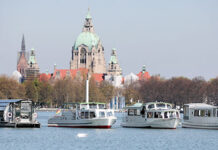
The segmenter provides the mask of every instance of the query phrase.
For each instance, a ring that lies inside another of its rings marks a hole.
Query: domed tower
[[[92,18],[89,11],[85,19],[85,22],[83,28],[82,33],[80,33],[75,42],[73,47],[72,48],[72,58],[70,62],[70,69],[74,69],[85,68],[89,70],[89,72],[94,73],[106,73],[106,67],[104,55],[104,49],[101,43],[99,36],[94,32],[94,28],[92,22]]]

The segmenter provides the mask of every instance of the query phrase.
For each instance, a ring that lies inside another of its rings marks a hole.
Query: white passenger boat
[[[114,115],[114,111],[109,109],[105,109],[105,104],[101,103],[89,102],[91,103],[71,103],[65,104],[65,108],[61,110],[61,115],[52,117],[48,121],[48,126],[51,127],[63,127],[82,128],[111,128],[112,125],[116,122],[116,118]]]
[[[192,128],[209,129],[218,129],[218,107],[216,106],[206,104],[202,103],[191,103],[189,104],[185,104],[184,107],[184,118],[183,116],[184,122],[183,120],[182,127],[185,128]]]
[[[89,102],[89,96],[88,85],[88,81],[87,79],[86,86],[86,103],[69,103],[65,104],[64,109],[61,110],[61,115],[59,116],[53,116],[55,117],[49,119],[48,122],[48,126],[51,127],[63,127],[82,128],[111,128],[111,126],[115,123],[117,118],[114,115],[114,111],[110,109],[106,109],[104,103],[101,103]]]
[[[178,110],[174,109],[172,109],[172,105],[168,103],[160,102],[149,102],[151,103],[146,103],[144,104],[140,103],[136,103],[136,104],[132,106],[126,107],[127,111],[127,113],[125,113],[125,115],[122,120],[121,126],[126,127],[130,127],[149,128],[158,128],[175,129],[179,125],[180,119],[180,115]]]

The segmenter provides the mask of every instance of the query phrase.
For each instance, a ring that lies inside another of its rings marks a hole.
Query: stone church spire
[[[25,46],[25,41],[24,36],[23,34],[21,45],[21,51],[18,52],[18,56],[17,67],[17,71],[21,73],[22,77],[22,82],[23,80],[26,76],[26,70],[28,67],[28,59],[26,58],[27,54]]]
[[[85,19],[84,27],[83,28],[83,32],[90,32],[94,33],[94,28],[92,22],[92,18],[90,14],[90,9],[88,9],[88,11],[87,15]]]
[[[23,34],[21,47],[21,51],[24,52],[25,52],[26,48],[25,47],[25,43],[24,34]]]

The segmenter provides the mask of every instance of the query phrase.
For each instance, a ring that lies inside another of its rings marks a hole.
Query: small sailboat
[[[89,102],[89,82],[87,78],[86,83],[86,102],[84,103],[67,103],[64,105],[64,109],[61,109],[61,115],[52,117],[48,121],[48,127],[62,127],[81,128],[111,128],[114,123],[115,123],[117,118],[114,115],[114,111],[110,109],[106,109],[105,104],[106,103]]]

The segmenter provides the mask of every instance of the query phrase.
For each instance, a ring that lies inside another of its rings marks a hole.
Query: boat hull
[[[183,122],[182,125],[183,128],[188,128],[203,129],[214,129],[218,130],[218,124],[198,124],[187,122]]]
[[[111,127],[116,121],[116,117],[112,117],[108,118],[102,118],[86,119],[70,120],[59,120],[58,118],[56,119],[52,118],[48,120],[48,127],[60,127],[77,128],[111,128]]]
[[[168,129],[176,129],[179,124],[180,120],[177,118],[172,118],[170,119],[155,119],[147,120],[142,122],[134,121],[133,120],[129,122],[122,122],[121,125],[123,127],[141,128],[151,128]],[[136,123],[137,122],[139,123]]]
[[[0,127],[11,128],[40,128],[40,123],[8,123],[4,122],[6,123],[0,123]]]

